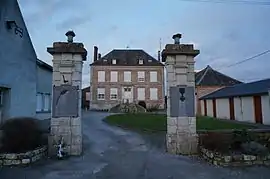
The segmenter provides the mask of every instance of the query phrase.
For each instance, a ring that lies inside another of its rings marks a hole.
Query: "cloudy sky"
[[[159,40],[161,37],[162,48],[168,43],[172,43],[172,35],[179,32],[183,34],[182,43],[192,43],[202,52],[196,59],[196,69],[201,69],[208,65],[226,74],[243,81],[252,81],[270,77],[269,69],[270,65],[270,53],[266,54],[254,59],[238,65],[226,67],[237,62],[243,60],[270,49],[270,23],[269,19],[270,15],[270,0],[226,0],[226,3],[212,3],[219,0],[115,0],[111,1],[107,0],[18,0],[33,43],[38,56],[42,60],[51,64],[51,57],[46,51],[46,47],[51,46],[54,41],[66,41],[65,32],[69,30],[74,30],[76,34],[76,41],[83,42],[88,50],[88,59],[84,66],[83,79],[84,86],[89,85],[89,65],[92,61],[93,46],[97,45],[102,55],[104,55],[115,48],[138,48],[143,49],[156,58],[159,47]],[[249,1],[253,3],[245,2]]]

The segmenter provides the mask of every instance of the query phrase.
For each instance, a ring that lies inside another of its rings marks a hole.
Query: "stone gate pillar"
[[[192,44],[180,44],[181,34],[177,34],[173,36],[174,44],[167,44],[162,52],[162,60],[165,64],[167,73],[167,142],[167,150],[169,153],[186,155],[195,154],[197,151],[197,140],[196,127],[195,104],[195,84],[194,57],[199,54],[199,50],[195,50]]]
[[[86,61],[87,52],[82,43],[74,43],[73,38],[75,37],[75,33],[72,31],[68,31],[66,35],[68,39],[67,42],[54,42],[52,47],[47,48],[47,52],[53,56],[53,80],[52,105],[51,128],[49,140],[49,155],[56,155],[57,150],[57,146],[62,138],[63,139],[64,147],[64,151],[69,155],[80,155],[82,152],[82,138],[81,115],[81,99],[82,77],[82,71],[83,61]]]

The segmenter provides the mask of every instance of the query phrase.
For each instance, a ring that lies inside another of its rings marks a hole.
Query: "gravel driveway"
[[[254,167],[242,169],[232,169],[213,166],[197,159],[181,156],[175,156],[167,154],[159,147],[149,142],[151,139],[143,137],[138,134],[122,130],[118,128],[109,126],[103,123],[102,119],[108,115],[108,113],[94,112],[88,112],[83,114],[84,154],[80,157],[72,157],[66,160],[61,161],[51,160],[42,161],[30,167],[24,168],[19,167],[7,168],[9,167],[0,168],[0,179],[99,179],[186,179],[255,179],[267,179],[270,175],[270,169],[263,167]]]

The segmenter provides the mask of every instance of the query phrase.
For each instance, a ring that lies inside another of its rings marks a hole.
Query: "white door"
[[[131,87],[123,87],[123,94],[122,98],[124,103],[127,102],[132,103],[133,101],[133,88]]]

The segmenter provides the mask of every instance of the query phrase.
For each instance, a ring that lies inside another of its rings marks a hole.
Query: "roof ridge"
[[[198,81],[197,85],[201,84],[199,83],[201,82],[208,71],[210,69],[214,70],[208,65],[207,66],[205,69],[202,70],[206,70],[205,71],[201,77]]]

